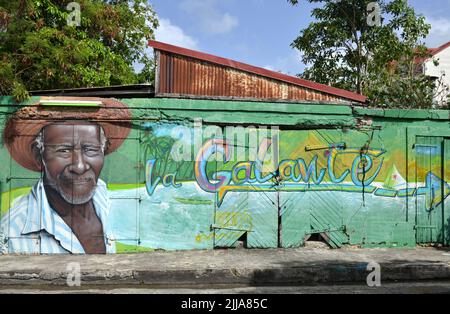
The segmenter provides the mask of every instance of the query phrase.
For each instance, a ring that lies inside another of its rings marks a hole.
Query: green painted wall
[[[133,111],[132,131],[120,149],[108,156],[101,177],[108,184],[111,201],[111,223],[118,243],[118,252],[142,251],[156,249],[210,249],[216,247],[233,247],[244,235],[248,247],[260,248],[301,246],[310,234],[322,233],[333,248],[347,244],[371,247],[407,247],[422,243],[449,243],[450,201],[450,121],[449,110],[386,110],[322,104],[274,103],[177,99],[123,99],[124,103]],[[41,175],[24,169],[14,162],[2,142],[0,150],[1,213],[4,217],[16,198],[27,193]],[[38,101],[34,98],[26,104],[16,105],[8,97],[0,97],[0,125],[4,125],[9,115],[20,107]],[[230,141],[236,129],[240,137],[239,141]],[[178,160],[176,151],[185,153],[184,160]],[[225,158],[227,148],[231,150],[229,158]],[[264,152],[266,157],[273,155],[273,160],[264,159]]]

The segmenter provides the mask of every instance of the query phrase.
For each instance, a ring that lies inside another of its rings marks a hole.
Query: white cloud
[[[238,20],[234,17],[227,13],[225,13],[219,20],[215,20],[211,19],[211,20],[207,22],[209,26],[209,32],[214,34],[227,33],[229,32],[238,25]]]
[[[219,0],[184,0],[180,6],[181,9],[196,21],[202,32],[212,35],[223,34],[228,33],[238,26],[239,22],[237,18],[226,12],[223,12],[218,8]]]
[[[155,33],[155,37],[157,41],[159,41],[170,44],[183,47],[185,48],[197,50],[198,48],[198,41],[192,37],[184,33],[183,29],[171,23],[170,19],[160,18],[159,21],[159,26]]]
[[[450,41],[450,19],[446,18],[440,18],[426,17],[427,22],[431,24],[431,29],[429,35],[426,40],[426,44],[430,47],[435,48],[440,46]]]
[[[159,18],[159,26],[155,32],[155,40],[189,49],[198,50],[198,41],[194,38],[184,33],[184,31],[179,27],[171,23],[170,19],[163,18]],[[143,69],[143,64],[135,62],[133,66],[136,72],[138,73]],[[153,49],[148,46],[145,50],[145,54],[149,56],[153,56]]]
[[[265,69],[290,75],[294,76],[302,72],[305,68],[301,61],[302,56],[301,52],[294,48],[289,55],[282,57],[278,57],[273,64],[269,64],[262,67]]]

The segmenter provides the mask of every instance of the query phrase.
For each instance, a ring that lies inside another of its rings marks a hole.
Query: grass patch
[[[111,191],[126,190],[137,189],[145,187],[145,184],[140,184],[132,183],[130,184],[107,184],[107,189]]]
[[[121,254],[134,253],[138,253],[151,252],[156,251],[153,249],[140,246],[132,245],[128,245],[120,242],[116,242],[116,253]]]

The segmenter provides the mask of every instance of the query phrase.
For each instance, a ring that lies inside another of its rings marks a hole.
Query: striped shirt
[[[32,189],[29,194],[18,199],[10,210],[2,219],[0,225],[0,254],[6,252],[13,254],[84,254],[85,252],[81,244],[71,229],[50,205],[47,198],[42,179]],[[115,243],[108,220],[109,208],[109,202],[106,185],[102,180],[98,180],[97,187],[93,199],[95,210],[101,222],[103,227],[106,250],[107,253],[115,253]]]

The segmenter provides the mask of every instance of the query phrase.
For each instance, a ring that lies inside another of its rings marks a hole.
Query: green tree
[[[305,0],[318,5],[311,13],[315,21],[301,31],[299,37],[293,41],[292,46],[303,53],[302,61],[308,66],[301,77],[367,95],[371,104],[390,106],[431,106],[434,83],[421,73],[419,60],[430,55],[422,42],[431,28],[423,16],[418,15],[406,0]],[[373,3],[378,4],[380,9],[380,24],[374,25],[372,18],[377,12],[368,10]],[[288,0],[291,4],[296,5],[302,1]]]
[[[153,60],[144,54],[148,39],[154,38],[154,29],[158,27],[158,20],[152,7],[144,0],[75,0],[80,6],[80,22],[78,26],[67,22],[72,21],[73,11],[68,11],[67,6],[72,0],[0,0],[0,95],[13,95],[18,101],[28,97],[28,91],[35,90],[103,86],[148,82],[152,80],[151,71]],[[133,66],[136,62],[144,65],[142,73],[135,73]]]

